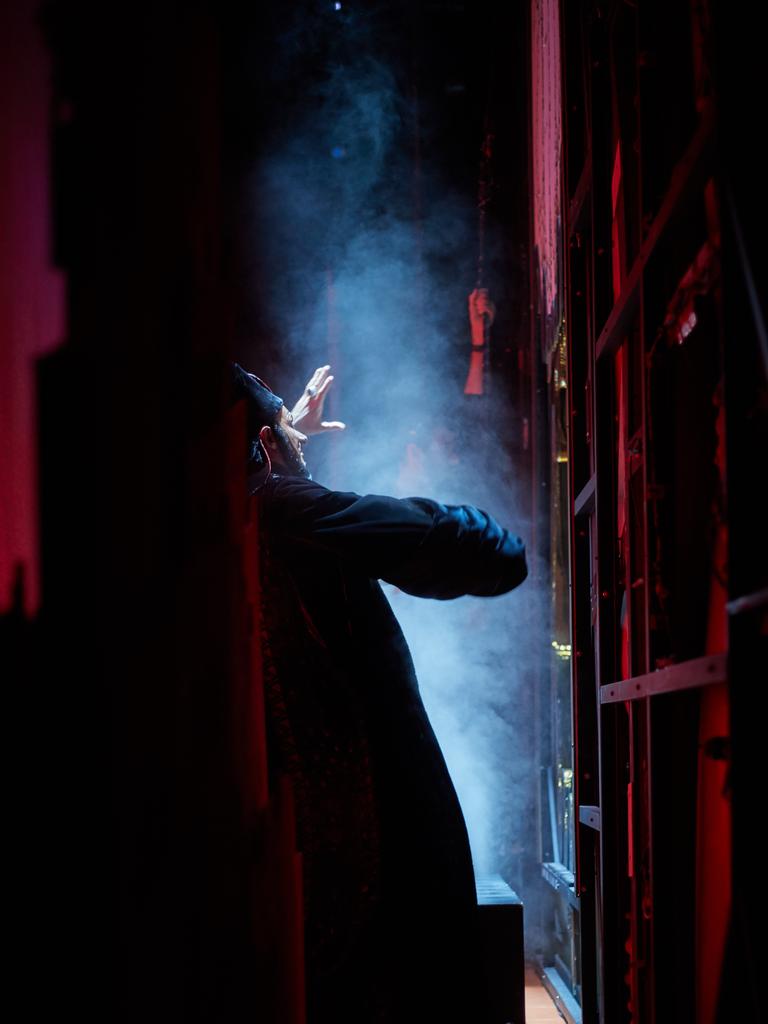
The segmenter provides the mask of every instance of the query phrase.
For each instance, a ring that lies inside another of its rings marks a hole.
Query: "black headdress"
[[[261,464],[263,460],[263,454],[259,441],[259,433],[265,425],[276,426],[284,402],[260,378],[246,371],[234,361],[231,365],[232,375],[232,403],[245,398],[247,411],[248,459]]]

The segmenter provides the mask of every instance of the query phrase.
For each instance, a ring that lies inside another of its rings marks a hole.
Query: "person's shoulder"
[[[272,472],[258,492],[258,497],[268,504],[275,502],[316,500],[329,493],[329,489],[311,479],[294,475],[288,475]]]
[[[273,473],[262,490],[262,507],[271,521],[280,524],[284,528],[295,527],[300,529],[339,526],[339,517],[346,517],[345,521],[354,522],[361,518],[370,517],[375,496],[362,496],[354,492],[333,490],[311,479]]]
[[[340,504],[344,504],[342,495],[311,479],[299,476],[272,473],[259,493],[260,501],[263,507],[281,518],[296,516],[311,512],[315,514],[321,510],[326,513],[333,510]]]

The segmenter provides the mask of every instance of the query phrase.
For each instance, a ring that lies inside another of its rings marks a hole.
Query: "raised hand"
[[[338,421],[326,421],[322,419],[325,399],[334,377],[329,374],[330,365],[325,365],[316,369],[307,384],[302,394],[292,409],[293,426],[308,436],[345,429],[345,423]]]

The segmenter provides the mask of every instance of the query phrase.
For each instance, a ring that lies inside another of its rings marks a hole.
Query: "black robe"
[[[527,576],[524,543],[473,506],[447,506],[431,500],[336,492],[301,477],[272,474],[256,496],[261,515],[264,630],[271,759],[292,777],[305,878],[308,1017],[310,1024],[429,1021],[477,1024],[484,1020],[482,986],[473,932],[476,903],[473,870],[465,823],[447,767],[422,703],[408,646],[378,580],[385,580],[410,594],[443,600],[467,594],[493,597],[517,587]]]

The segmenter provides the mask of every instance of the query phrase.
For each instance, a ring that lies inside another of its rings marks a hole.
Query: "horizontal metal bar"
[[[576,516],[585,515],[591,512],[594,506],[595,486],[595,478],[593,474],[588,481],[576,497],[574,504],[574,513]]]
[[[642,258],[642,252],[634,266],[616,303],[613,307],[607,322],[600,335],[596,349],[596,361],[610,353],[616,351],[627,332],[629,324],[637,303],[641,273],[646,260]]]
[[[555,967],[544,968],[542,980],[544,986],[553,1000],[559,1012],[568,1024],[582,1024],[582,1017],[581,1008]]]
[[[733,599],[726,604],[726,608],[729,615],[733,616],[765,606],[768,602],[768,589],[764,589]]]
[[[600,687],[600,702],[603,704],[644,698],[727,681],[727,654],[721,653],[688,660],[647,674],[605,685]]]
[[[575,194],[569,205],[568,220],[568,228],[569,240],[579,230],[586,208],[585,200],[591,188],[592,174],[592,160],[590,152],[587,156],[581,171]]]
[[[563,864],[552,862],[544,862],[542,866],[542,876],[548,884],[565,898],[570,905],[576,909],[579,909],[579,898],[575,891],[575,876]]]
[[[601,812],[599,806],[589,805],[581,805],[579,808],[579,821],[597,831],[601,830]]]
[[[644,271],[658,242],[682,205],[681,200],[689,198],[704,174],[713,134],[713,116],[708,107],[685,153],[673,170],[667,193],[642,245],[618,298],[599,337],[596,347],[596,360],[617,350],[626,333],[639,296],[639,285]]]

